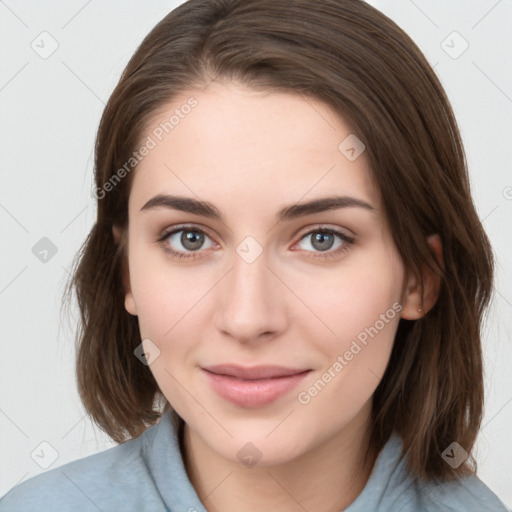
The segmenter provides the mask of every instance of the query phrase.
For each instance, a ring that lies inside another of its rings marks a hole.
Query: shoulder
[[[402,443],[400,438],[394,433],[385,445],[378,457],[371,475],[363,491],[353,503],[347,508],[345,512],[386,512],[390,510],[401,512],[507,512],[506,508],[499,499],[477,476],[473,475],[451,481],[436,482],[414,479],[407,469],[405,460],[402,456]]]
[[[152,480],[144,460],[144,445],[151,440],[155,430],[151,427],[139,437],[98,453],[66,464],[35,476],[16,486],[0,499],[0,512],[32,512],[44,510],[82,512],[105,510],[119,511],[131,509],[141,498],[141,490],[152,485]],[[145,510],[141,503],[139,510]],[[154,511],[161,510],[156,505]]]
[[[498,497],[475,475],[471,475],[451,482],[435,483],[432,482],[420,484],[419,486],[425,511],[468,512],[507,512],[507,509]]]

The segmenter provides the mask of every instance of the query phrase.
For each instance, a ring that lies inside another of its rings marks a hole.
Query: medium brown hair
[[[146,37],[128,63],[103,112],[95,145],[95,188],[97,200],[97,220],[76,258],[74,274],[67,288],[67,298],[75,291],[81,318],[77,341],[77,386],[87,413],[114,441],[123,442],[139,435],[170,408],[148,368],[133,353],[141,342],[138,319],[125,311],[122,278],[126,262],[126,230],[128,222],[128,199],[134,170],[106,190],[105,184],[125,165],[144,137],[153,115],[184,91],[207,86],[214,79],[237,82],[253,89],[289,92],[321,100],[337,112],[364,143],[373,178],[380,190],[391,233],[408,275],[420,276],[428,268],[440,278],[439,298],[432,309],[419,321],[400,320],[387,370],[374,394],[371,445],[379,451],[394,430],[402,438],[411,473],[416,477],[447,479],[477,471],[472,458],[453,470],[440,455],[454,440],[470,453],[477,436],[483,409],[483,381],[480,325],[491,294],[494,262],[491,248],[472,201],[464,151],[455,117],[438,78],[417,46],[392,20],[361,0],[189,0],[168,14]],[[443,245],[444,266],[440,266],[426,242],[427,235],[438,233]],[[114,224],[124,232],[117,245],[111,233]]]

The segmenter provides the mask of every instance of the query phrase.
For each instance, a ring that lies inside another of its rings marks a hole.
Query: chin
[[[265,421],[263,425],[258,425],[256,421],[251,422],[250,428],[246,418],[238,428],[225,424],[233,438],[226,439],[226,435],[217,436],[214,440],[208,436],[203,438],[218,455],[232,462],[249,468],[254,466],[265,467],[288,463],[307,450],[307,442],[305,433],[290,423],[286,428],[279,424],[283,416],[279,421]]]

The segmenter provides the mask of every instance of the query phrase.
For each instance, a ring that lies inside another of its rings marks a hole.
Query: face
[[[371,397],[387,366],[400,316],[404,270],[385,218],[378,189],[371,180],[364,150],[355,160],[360,148],[351,137],[339,147],[352,131],[326,104],[294,94],[256,92],[234,84],[213,83],[202,92],[194,89],[178,97],[154,118],[142,140],[155,142],[134,175],[129,202],[128,261],[125,308],[138,317],[142,339],[150,357],[150,369],[165,397],[203,443],[223,458],[239,463],[249,441],[258,448],[261,465],[290,461],[356,426],[360,429],[368,420]],[[208,372],[204,368],[228,364],[249,368],[272,365],[293,369],[295,376],[260,379],[246,374],[246,381]],[[326,210],[325,203],[307,209],[299,205],[334,197],[343,198]],[[161,128],[177,108],[180,113],[167,133]],[[195,209],[190,201],[208,202],[210,209]],[[184,197],[179,203],[163,196]]]

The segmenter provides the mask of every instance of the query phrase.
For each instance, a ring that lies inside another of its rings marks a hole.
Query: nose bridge
[[[233,259],[233,269],[231,275],[232,287],[232,291],[238,295],[247,296],[254,295],[253,299],[257,299],[259,295],[263,294],[267,288],[267,282],[271,276],[271,272],[267,269],[268,261],[268,252],[263,251],[263,248],[260,249],[255,247],[254,243],[248,242],[242,242],[236,249],[236,255]]]
[[[224,332],[241,341],[254,339],[263,333],[274,332],[280,328],[284,313],[282,301],[282,292],[276,278],[268,268],[269,262],[268,252],[252,237],[247,237],[236,248],[236,252],[233,256],[231,270],[221,284],[219,301],[216,307],[217,327]]]

